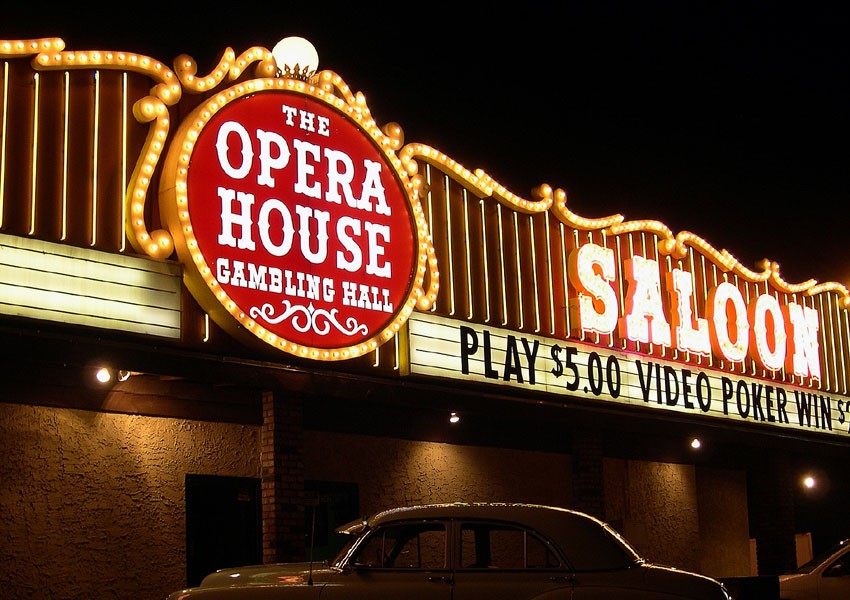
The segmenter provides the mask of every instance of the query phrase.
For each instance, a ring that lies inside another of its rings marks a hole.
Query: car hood
[[[807,586],[811,586],[811,578],[810,574],[798,573],[792,574],[783,574],[778,577],[780,590],[784,592],[795,591],[803,591],[807,589]]]
[[[240,567],[223,569],[217,571],[205,577],[201,583],[200,588],[243,587],[277,585],[304,586],[315,585],[320,586],[328,582],[340,570],[332,568],[320,563],[312,563],[304,562]]]

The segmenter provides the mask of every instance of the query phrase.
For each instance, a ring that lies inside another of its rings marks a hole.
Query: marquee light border
[[[253,64],[256,77],[272,77],[277,68],[270,50],[255,46],[238,55],[228,46],[217,63],[206,75],[198,76],[196,61],[186,54],[174,59],[174,71],[150,56],[127,52],[95,50],[87,51],[66,51],[62,38],[40,38],[20,40],[0,40],[0,57],[34,56],[32,63],[35,70],[107,69],[132,71],[146,75],[156,82],[148,96],[136,102],[133,108],[134,117],[141,123],[151,123],[151,128],[132,175],[125,199],[128,206],[126,227],[128,238],[135,249],[154,258],[166,258],[174,252],[173,240],[166,230],[148,231],[144,218],[144,210],[151,178],[165,149],[165,143],[170,129],[169,108],[178,103],[184,92],[206,93],[221,85],[239,79]],[[747,268],[728,250],[716,248],[697,234],[685,230],[675,234],[663,223],[655,220],[626,220],[620,213],[602,218],[584,218],[569,210],[566,191],[543,184],[534,189],[530,200],[514,194],[481,169],[470,170],[435,148],[419,143],[404,144],[403,131],[397,123],[389,123],[379,129],[371,117],[364,94],[352,92],[339,75],[328,69],[313,76],[307,84],[329,93],[336,93],[365,118],[363,122],[378,129],[387,147],[397,152],[403,168],[408,174],[411,193],[423,196],[425,184],[418,172],[419,160],[437,167],[481,197],[491,197],[509,208],[528,214],[549,211],[563,223],[581,230],[600,230],[610,235],[644,231],[659,236],[658,249],[661,254],[679,259],[687,255],[687,247],[695,248],[725,272],[732,272],[752,283],[769,281],[780,291],[811,296],[830,291],[840,295],[842,308],[850,308],[850,292],[845,285],[833,281],[822,283],[812,279],[797,283],[786,282],[781,276],[779,263],[765,258],[757,266],[760,272]],[[430,240],[426,249],[430,284],[416,304],[424,311],[433,305],[439,285],[439,272]]]

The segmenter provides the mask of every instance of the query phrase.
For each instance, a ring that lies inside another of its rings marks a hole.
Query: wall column
[[[604,482],[603,471],[603,445],[601,435],[595,432],[575,431],[573,435],[572,460],[573,482],[573,508],[601,519],[605,519]]]
[[[262,536],[263,563],[302,561],[306,559],[305,518],[306,495],[304,487],[303,401],[301,397],[273,392],[263,392],[262,399],[263,421],[261,436]]]
[[[753,461],[748,474],[751,533],[756,539],[758,571],[759,576],[774,576],[796,567],[796,560],[793,487],[793,477],[790,462],[784,454],[778,452],[762,454]]]

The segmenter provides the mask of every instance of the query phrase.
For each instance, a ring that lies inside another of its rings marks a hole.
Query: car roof
[[[620,546],[636,559],[641,558],[632,546],[619,534],[602,521],[588,514],[565,508],[529,503],[494,502],[455,502],[427,504],[399,507],[377,512],[367,517],[342,526],[337,531],[344,533],[355,533],[365,528],[371,529],[385,523],[408,520],[431,519],[472,519],[514,523],[528,527],[538,532],[556,543],[570,541],[574,544],[591,543],[597,539],[603,529],[613,538],[618,541]]]
[[[466,519],[473,518],[521,522],[527,525],[547,528],[546,523],[554,523],[566,520],[590,520],[600,522],[589,515],[573,510],[557,507],[525,503],[489,502],[457,502],[453,503],[442,503],[426,504],[393,508],[375,513],[366,519],[366,523],[371,527],[385,522],[407,519],[452,518]]]

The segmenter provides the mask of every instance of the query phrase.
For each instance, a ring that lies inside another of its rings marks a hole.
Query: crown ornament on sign
[[[272,51],[273,57],[281,75],[285,77],[307,81],[315,74],[318,68],[318,55],[314,46],[305,38],[295,36],[285,38],[276,44]]]

